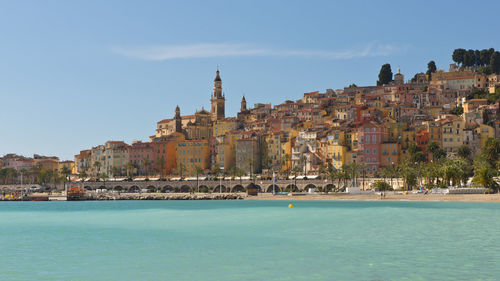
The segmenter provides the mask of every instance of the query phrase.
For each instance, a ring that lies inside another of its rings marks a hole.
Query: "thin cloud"
[[[337,60],[342,59],[348,59],[364,57],[370,57],[387,56],[403,52],[409,47],[407,46],[398,46],[387,44],[370,43],[363,48],[342,51],[322,50],[300,50],[269,48],[265,48],[247,44],[205,44],[171,45],[148,46],[138,47],[113,47],[112,51],[121,55],[138,59],[156,61],[160,61],[176,59],[206,58],[221,57],[244,57],[259,56],[308,57]]]

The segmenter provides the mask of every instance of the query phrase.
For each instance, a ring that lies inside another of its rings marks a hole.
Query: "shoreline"
[[[322,194],[292,195],[294,196],[283,195],[260,194],[257,196],[247,196],[244,200],[278,200],[299,201],[303,200],[320,201],[409,201],[432,202],[500,202],[500,194],[434,194],[409,194],[405,195],[401,194],[386,194],[386,197],[382,198],[377,194]]]
[[[317,194],[297,193],[286,195],[274,195],[267,193],[260,193],[256,196],[251,196],[244,193],[197,193],[193,194],[185,193],[111,193],[93,194],[87,197],[66,200],[66,198],[60,194],[53,194],[43,193],[30,195],[30,200],[22,200],[22,198],[1,198],[0,201],[100,201],[117,201],[140,200],[149,200],[153,201],[160,200],[268,200],[291,201],[391,201],[410,201],[433,202],[500,202],[500,194],[415,194],[411,193],[406,195],[400,194],[387,193],[385,197],[381,198],[379,194],[340,194],[336,193],[328,194]],[[45,200],[34,200],[42,198]]]

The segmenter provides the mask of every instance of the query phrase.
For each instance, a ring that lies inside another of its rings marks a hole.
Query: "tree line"
[[[452,56],[452,60],[459,65],[463,67],[482,67],[481,71],[487,74],[495,73],[500,75],[500,53],[493,48],[488,49],[476,50],[469,49],[469,50],[459,48],[454,50]]]

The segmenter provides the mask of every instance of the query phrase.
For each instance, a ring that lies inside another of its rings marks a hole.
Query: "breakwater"
[[[0,197],[0,201],[79,201],[83,200],[96,201],[121,200],[240,200],[246,198],[246,194],[242,193],[166,193],[88,193],[80,197],[74,198],[64,196],[60,194],[55,194],[41,193],[39,194],[32,194],[24,196],[14,196]]]

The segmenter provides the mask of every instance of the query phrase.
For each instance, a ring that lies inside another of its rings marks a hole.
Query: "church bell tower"
[[[220,77],[219,70],[216,71],[216,76],[214,80],[214,89],[211,98],[211,120],[214,121],[221,120],[225,118],[225,97],[222,91],[222,82]]]

